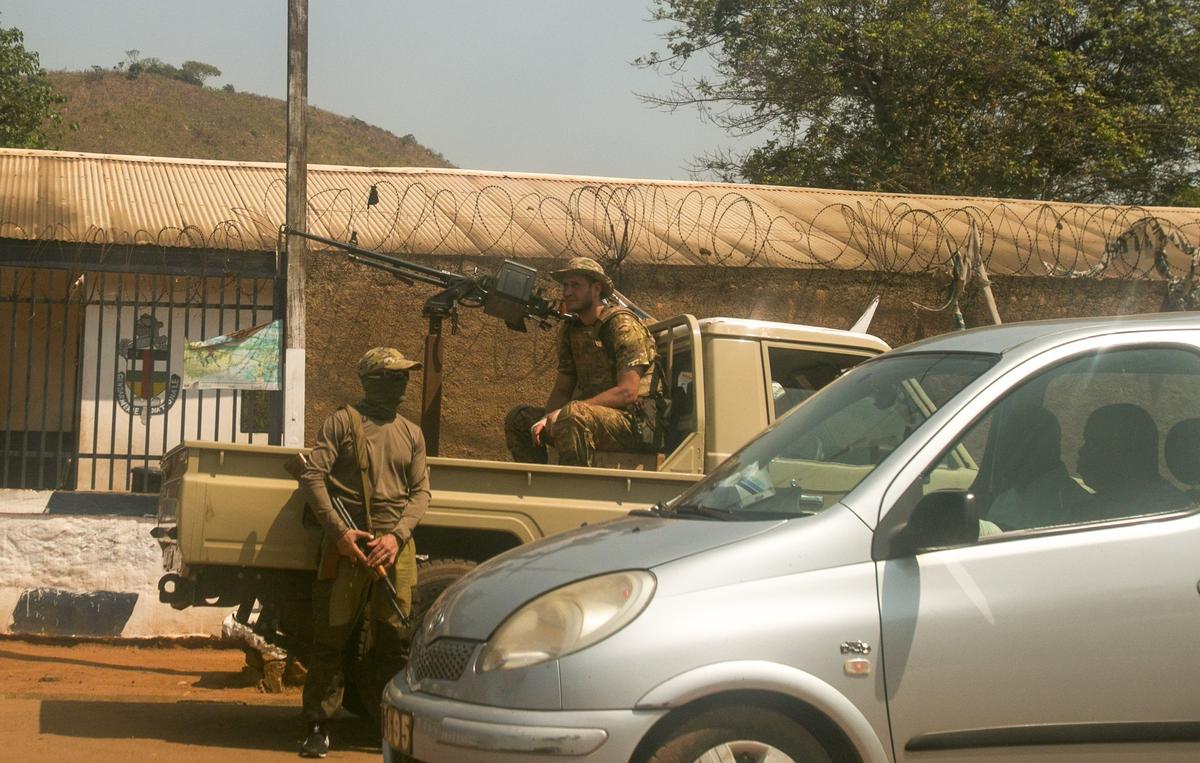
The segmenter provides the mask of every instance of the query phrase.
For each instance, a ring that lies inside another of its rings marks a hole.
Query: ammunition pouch
[[[630,408],[633,417],[640,450],[660,452],[665,448],[671,402],[667,398],[656,396],[640,397]]]

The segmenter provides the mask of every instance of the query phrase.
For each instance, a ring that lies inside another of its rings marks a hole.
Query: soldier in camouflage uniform
[[[560,464],[591,466],[596,450],[643,450],[648,423],[638,402],[649,394],[650,372],[657,358],[655,343],[643,323],[628,309],[606,303],[614,285],[597,261],[584,257],[571,258],[567,267],[551,274],[561,284],[565,311],[571,314],[558,333],[558,377],[544,407],[519,406],[510,410],[505,420],[506,443],[517,462],[547,463],[547,443],[557,448]]]

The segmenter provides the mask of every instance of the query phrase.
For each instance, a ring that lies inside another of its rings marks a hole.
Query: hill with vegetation
[[[245,161],[285,161],[286,101],[233,90],[229,85],[219,90],[179,78],[144,72],[136,76],[116,71],[97,69],[86,72],[50,72],[48,76],[56,92],[67,98],[60,108],[62,129],[48,141],[53,148],[73,151]],[[344,117],[310,106],[308,129],[308,161],[313,164],[389,167],[415,166],[453,167],[442,155],[420,144],[412,135],[399,136],[352,117]]]

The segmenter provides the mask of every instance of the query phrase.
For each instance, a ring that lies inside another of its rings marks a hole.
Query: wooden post
[[[307,185],[306,181],[307,125],[308,0],[288,0],[287,127],[286,222],[288,229],[307,231],[306,216]],[[303,447],[305,434],[305,357],[306,317],[305,298],[306,276],[306,239],[289,233],[286,240],[286,282],[287,302],[285,351],[284,356],[284,446]]]
[[[973,219],[971,223],[969,245],[971,256],[971,263],[974,269],[982,289],[987,307],[994,324],[998,326],[1002,323],[991,287],[991,283],[981,253],[981,240],[976,223]]]

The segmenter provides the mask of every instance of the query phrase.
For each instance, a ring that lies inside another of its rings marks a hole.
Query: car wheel
[[[649,758],[648,763],[832,763],[832,756],[807,728],[781,712],[759,707],[721,707],[707,710],[683,722]]]

